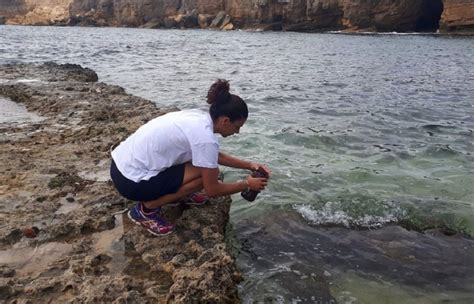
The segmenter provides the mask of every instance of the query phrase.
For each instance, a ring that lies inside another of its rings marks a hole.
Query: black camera
[[[248,189],[241,192],[241,196],[248,201],[253,202],[256,198],[259,192],[261,191],[256,191]],[[254,171],[252,172],[251,176],[254,177],[259,177],[268,178],[268,175],[263,170],[259,169],[260,170]]]

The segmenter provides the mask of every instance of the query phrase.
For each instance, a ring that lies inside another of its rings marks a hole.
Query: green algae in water
[[[403,218],[400,219],[400,224],[407,229],[411,230],[422,231],[430,229],[440,229],[447,235],[459,233],[472,237],[474,234],[474,223],[472,219],[468,219],[465,214],[463,214],[434,211],[431,207],[427,211],[427,208],[422,209],[414,206],[405,206]]]

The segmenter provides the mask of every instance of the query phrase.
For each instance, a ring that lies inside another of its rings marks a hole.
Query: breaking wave
[[[294,208],[300,215],[312,225],[325,226],[343,226],[347,228],[379,228],[387,224],[398,222],[402,213],[403,213],[399,207],[386,206],[386,210],[372,214],[368,210],[368,214],[359,215],[351,214],[351,210],[343,210],[343,205],[339,202],[327,202],[316,210],[315,206],[305,204],[301,205],[295,205]]]

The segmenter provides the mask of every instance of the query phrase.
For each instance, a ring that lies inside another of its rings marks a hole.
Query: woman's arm
[[[219,153],[218,158],[218,162],[219,164],[224,166],[242,169],[257,171],[258,170],[264,170],[269,178],[271,176],[271,172],[269,168],[265,165],[257,163],[247,161],[239,159],[233,156],[220,152]]]
[[[264,190],[267,183],[267,178],[258,178],[248,177],[247,179],[236,182],[228,183],[219,182],[218,177],[219,172],[218,168],[201,168],[203,184],[205,192],[208,196],[213,197],[228,195],[243,191],[249,188],[252,190],[259,191]]]
[[[229,167],[251,170],[251,162],[245,161],[232,156],[221,152],[219,152],[218,159],[218,163],[221,165]]]

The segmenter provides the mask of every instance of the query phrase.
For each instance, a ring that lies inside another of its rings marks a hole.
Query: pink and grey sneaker
[[[142,226],[149,232],[157,236],[162,236],[167,235],[173,232],[176,226],[170,223],[169,223],[159,216],[161,208],[154,209],[152,213],[145,213],[143,210],[142,205],[143,204],[139,203],[129,210],[128,215],[129,219],[138,225]]]
[[[188,196],[184,201],[184,202],[186,205],[197,206],[201,206],[205,204],[209,201],[209,197],[205,194],[201,192],[195,192]]]

